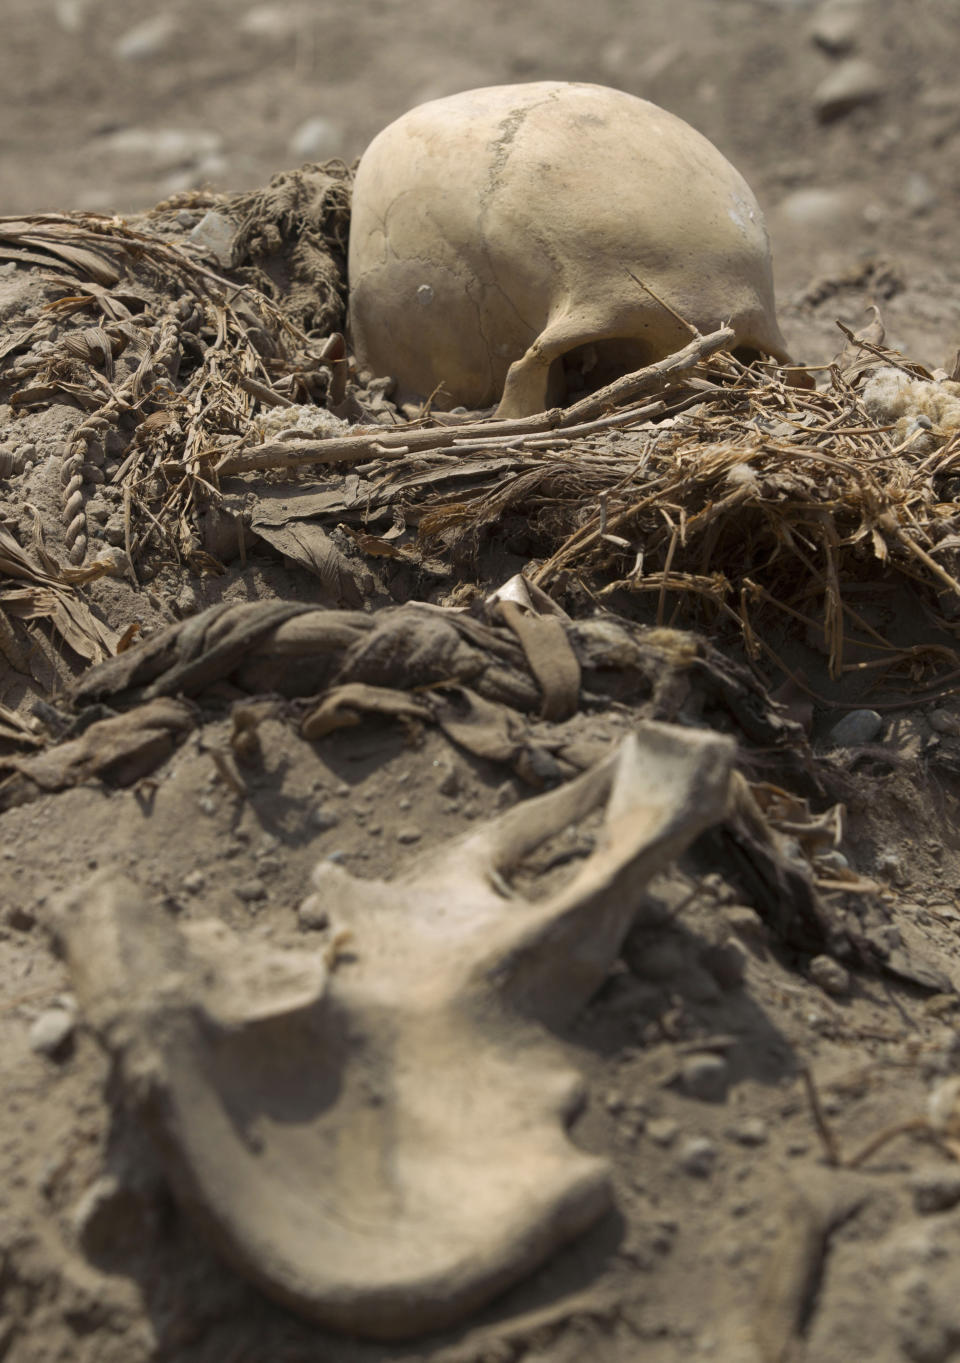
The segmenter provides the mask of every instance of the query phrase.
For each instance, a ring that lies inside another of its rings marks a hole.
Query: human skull
[[[598,385],[674,352],[691,339],[678,317],[704,333],[728,322],[743,353],[789,361],[775,315],[769,242],[758,204],[744,179],[702,135],[668,112],[622,91],[581,83],[541,82],[468,91],[413,108],[376,137],[362,158],[355,179],[349,253],[351,337],[360,366],[395,377],[401,402],[434,398],[434,406],[483,408],[499,400],[498,415],[513,417],[535,413],[563,401],[569,388]]]

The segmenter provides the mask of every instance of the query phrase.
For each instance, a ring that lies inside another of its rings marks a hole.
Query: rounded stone
[[[679,1155],[679,1163],[684,1172],[697,1178],[709,1178],[715,1167],[719,1150],[714,1142],[704,1137],[692,1137],[683,1142]]]
[[[723,1057],[709,1054],[691,1056],[684,1060],[680,1070],[680,1087],[687,1096],[704,1102],[721,1103],[726,1100],[729,1083],[729,1066]]]
[[[862,7],[858,0],[827,0],[815,12],[810,28],[810,35],[814,43],[833,57],[848,55],[855,47],[864,22]]]
[[[909,1186],[912,1192],[915,1210],[921,1214],[933,1214],[951,1209],[960,1202],[960,1169],[944,1166],[931,1166],[913,1172],[909,1179]]]
[[[40,1014],[31,1025],[29,1033],[29,1042],[31,1049],[38,1053],[52,1057],[56,1057],[64,1051],[73,1034],[75,1027],[75,1015],[65,1008],[51,1008]]]
[[[338,825],[340,821],[340,817],[336,812],[318,805],[311,813],[310,822],[314,829],[321,831],[326,831]]]
[[[756,910],[747,905],[735,904],[723,909],[723,918],[738,938],[747,940],[761,946],[766,940],[768,935],[766,926]]]
[[[883,718],[878,712],[867,709],[858,709],[849,712],[830,729],[828,737],[831,744],[844,747],[853,747],[873,742],[880,737],[883,727]]]
[[[813,95],[813,104],[816,115],[821,122],[831,122],[880,97],[884,90],[884,80],[882,75],[872,63],[858,58],[851,58],[841,62],[819,85]]]
[[[267,899],[267,889],[263,881],[258,878],[251,878],[235,887],[235,893],[240,900],[246,903],[253,903]]]
[[[298,905],[297,913],[300,927],[306,930],[325,930],[329,925],[329,914],[327,909],[316,895],[311,895]]]
[[[859,210],[861,198],[857,191],[849,187],[835,188],[811,185],[791,192],[780,201],[777,207],[777,214],[793,226],[814,230],[835,227],[852,220]]]
[[[810,977],[824,992],[834,997],[844,997],[849,994],[851,982],[849,972],[829,956],[821,955],[813,958],[810,963]]]
[[[928,715],[928,722],[935,732],[950,736],[960,736],[960,716],[956,712],[944,709],[936,709]]]
[[[733,1140],[744,1146],[755,1147],[765,1144],[768,1138],[768,1131],[767,1124],[760,1118],[746,1118],[735,1127],[729,1133]]]
[[[648,1121],[645,1128],[646,1133],[653,1142],[662,1147],[667,1147],[673,1144],[679,1133],[679,1124],[671,1118],[655,1118]]]

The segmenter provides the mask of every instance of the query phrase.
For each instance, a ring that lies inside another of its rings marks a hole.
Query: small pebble
[[[646,1133],[654,1143],[662,1147],[668,1147],[673,1144],[679,1133],[679,1125],[675,1120],[668,1118],[656,1118],[649,1120],[646,1124]]]
[[[204,253],[210,255],[221,267],[227,267],[232,263],[233,241],[236,230],[235,225],[223,215],[209,210],[191,231],[188,239],[190,243]]]
[[[730,1131],[730,1136],[739,1144],[750,1147],[755,1147],[766,1143],[768,1136],[768,1129],[766,1124],[761,1118],[746,1118]]]
[[[323,930],[329,926],[329,912],[316,896],[310,896],[299,903],[297,911],[299,924],[304,930]]]
[[[104,527],[104,536],[108,544],[114,547],[124,546],[126,533],[123,515],[114,512],[107,521]]]
[[[35,1020],[29,1029],[29,1045],[33,1051],[55,1058],[64,1051],[73,1034],[75,1027],[75,1017],[72,1011],[62,1008],[51,1008],[40,1014]]]
[[[263,881],[255,877],[241,883],[235,887],[235,893],[240,900],[247,903],[262,901],[267,898],[267,889]]]
[[[932,1166],[915,1171],[909,1178],[909,1186],[913,1194],[914,1207],[918,1213],[926,1215],[948,1210],[960,1203],[960,1170],[946,1166]]]
[[[841,965],[830,957],[825,955],[820,955],[813,958],[810,963],[810,978],[826,993],[834,997],[844,997],[849,994],[851,982],[849,972]]]
[[[864,23],[863,11],[859,0],[826,0],[815,12],[810,29],[810,35],[814,43],[831,56],[845,56],[855,48],[859,34]]]
[[[901,858],[895,851],[888,849],[879,852],[876,858],[875,865],[876,871],[879,875],[888,877],[897,884],[903,884],[909,879]]]
[[[683,1062],[680,1071],[680,1088],[687,1096],[704,1102],[721,1103],[726,1100],[729,1083],[729,1068],[725,1058],[710,1054],[688,1056]]]
[[[929,724],[936,732],[950,736],[960,736],[960,716],[956,712],[938,708],[929,714],[928,719]]]
[[[415,827],[409,827],[401,828],[396,835],[397,841],[402,844],[410,844],[419,841],[422,836],[421,830]]]
[[[127,573],[129,565],[129,559],[125,551],[118,546],[105,546],[97,549],[96,554],[97,563],[107,569],[111,576],[122,577]]]
[[[764,943],[767,938],[767,929],[759,915],[752,907],[736,904],[723,909],[723,917],[739,938],[758,943]]]
[[[857,709],[849,712],[830,729],[828,737],[829,742],[835,746],[852,747],[870,743],[878,739],[883,729],[883,719],[878,712],[867,709]]]
[[[834,121],[848,114],[857,108],[877,100],[884,92],[885,84],[882,74],[871,62],[857,58],[850,58],[843,61],[827,75],[814,92],[812,99],[814,110],[820,122],[827,123]]]
[[[849,860],[843,853],[836,849],[830,849],[817,855],[816,860],[817,868],[827,872],[843,872],[849,870],[850,866]]]
[[[836,229],[849,222],[857,212],[863,199],[855,189],[848,187],[830,188],[813,184],[791,191],[777,205],[778,214],[795,226],[815,230]]]
[[[437,789],[440,794],[449,798],[454,796],[461,792],[461,777],[459,772],[454,766],[446,770],[438,783]]]
[[[679,1163],[684,1172],[697,1178],[707,1178],[712,1174],[717,1160],[718,1149],[714,1142],[704,1137],[691,1137],[684,1141],[679,1154]]]
[[[211,795],[205,795],[200,798],[198,802],[201,812],[208,816],[214,815],[217,811],[218,806],[216,801]]]
[[[165,13],[148,19],[130,29],[113,43],[113,52],[115,57],[124,61],[135,61],[148,60],[160,54],[170,45],[177,31],[177,21],[171,13]]]
[[[335,812],[322,806],[316,806],[310,814],[310,822],[313,828],[319,831],[326,831],[338,825],[341,817]]]

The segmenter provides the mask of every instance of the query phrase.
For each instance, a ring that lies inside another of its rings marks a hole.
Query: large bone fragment
[[[131,1099],[157,1138],[177,1198],[234,1266],[275,1298],[325,1325],[372,1338],[403,1338],[452,1324],[522,1278],[603,1214],[611,1198],[606,1164],[572,1146],[565,1128],[582,1095],[582,1084],[548,1030],[568,1022],[602,983],[643,901],[646,881],[726,810],[734,743],[712,733],[650,723],[642,726],[609,757],[575,780],[425,854],[392,882],[358,880],[328,861],[316,868],[313,890],[332,921],[327,949],[278,951],[209,921],[180,926],[150,908],[130,881],[103,878],[63,899],[55,915],[85,1016],[111,1054]],[[510,889],[509,875],[540,843],[603,809],[595,849],[566,886],[541,898],[525,898]]]

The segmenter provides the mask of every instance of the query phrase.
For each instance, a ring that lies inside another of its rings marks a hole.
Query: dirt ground
[[[607,982],[558,1043],[589,1092],[571,1133],[576,1146],[610,1161],[616,1208],[529,1278],[454,1330],[402,1345],[367,1344],[328,1333],[262,1296],[206,1246],[168,1190],[161,1157],[120,1099],[106,1054],[76,1014],[70,975],[51,945],[51,905],[83,875],[122,867],[171,920],[212,916],[278,946],[311,938],[300,911],[314,863],[328,858],[360,877],[392,877],[418,856],[530,795],[511,766],[464,752],[433,726],[419,734],[379,721],[307,745],[279,709],[260,724],[261,765],[238,785],[222,763],[232,735],[225,715],[192,732],[150,780],[123,790],[92,781],[3,810],[0,855],[0,1152],[0,1358],[25,1363],[551,1363],[716,1360],[720,1363],[947,1363],[960,1358],[960,1176],[947,1151],[916,1123],[875,1154],[853,1160],[879,1131],[926,1116],[930,1095],[958,1074],[960,703],[948,688],[904,706],[891,697],[866,751],[830,746],[837,704],[878,703],[864,676],[829,677],[821,641],[793,639],[791,660],[825,702],[806,717],[816,781],[800,792],[819,811],[840,800],[847,809],[838,865],[874,882],[859,925],[891,968],[872,973],[780,941],[729,864],[712,864],[703,846],[652,884],[647,909]],[[798,360],[822,364],[842,348],[835,318],[861,329],[879,303],[890,344],[923,364],[952,371],[960,340],[960,276],[953,236],[960,186],[960,88],[956,81],[956,6],[950,1],[707,0],[486,3],[240,3],[236,0],[0,0],[0,215],[76,209],[130,215],[191,189],[244,190],[305,161],[356,157],[376,131],[415,102],[473,86],[553,77],[609,83],[663,104],[704,131],[745,174],[769,216],[783,329]],[[135,597],[122,577],[92,582],[85,598],[114,642],[135,622],[147,636],[213,605],[285,599],[337,605],[296,562],[258,546],[220,575],[159,570]],[[0,527],[28,546],[37,520],[63,562],[58,453],[78,414],[59,401],[0,431],[15,474],[0,503]],[[37,654],[22,670],[4,664],[0,703],[22,718],[40,682],[56,724],[71,680],[91,660],[38,633]],[[41,315],[45,284],[0,263],[0,319],[8,329]],[[580,714],[567,737],[599,747],[621,736],[642,705],[624,700]],[[907,648],[914,637],[914,599],[891,593],[875,618]],[[88,515],[118,554],[123,547],[123,506],[105,489]],[[403,605],[405,589],[376,560],[366,581],[376,607]],[[524,566],[523,537],[499,545],[489,586]],[[421,595],[447,604],[456,585],[438,569]]]

